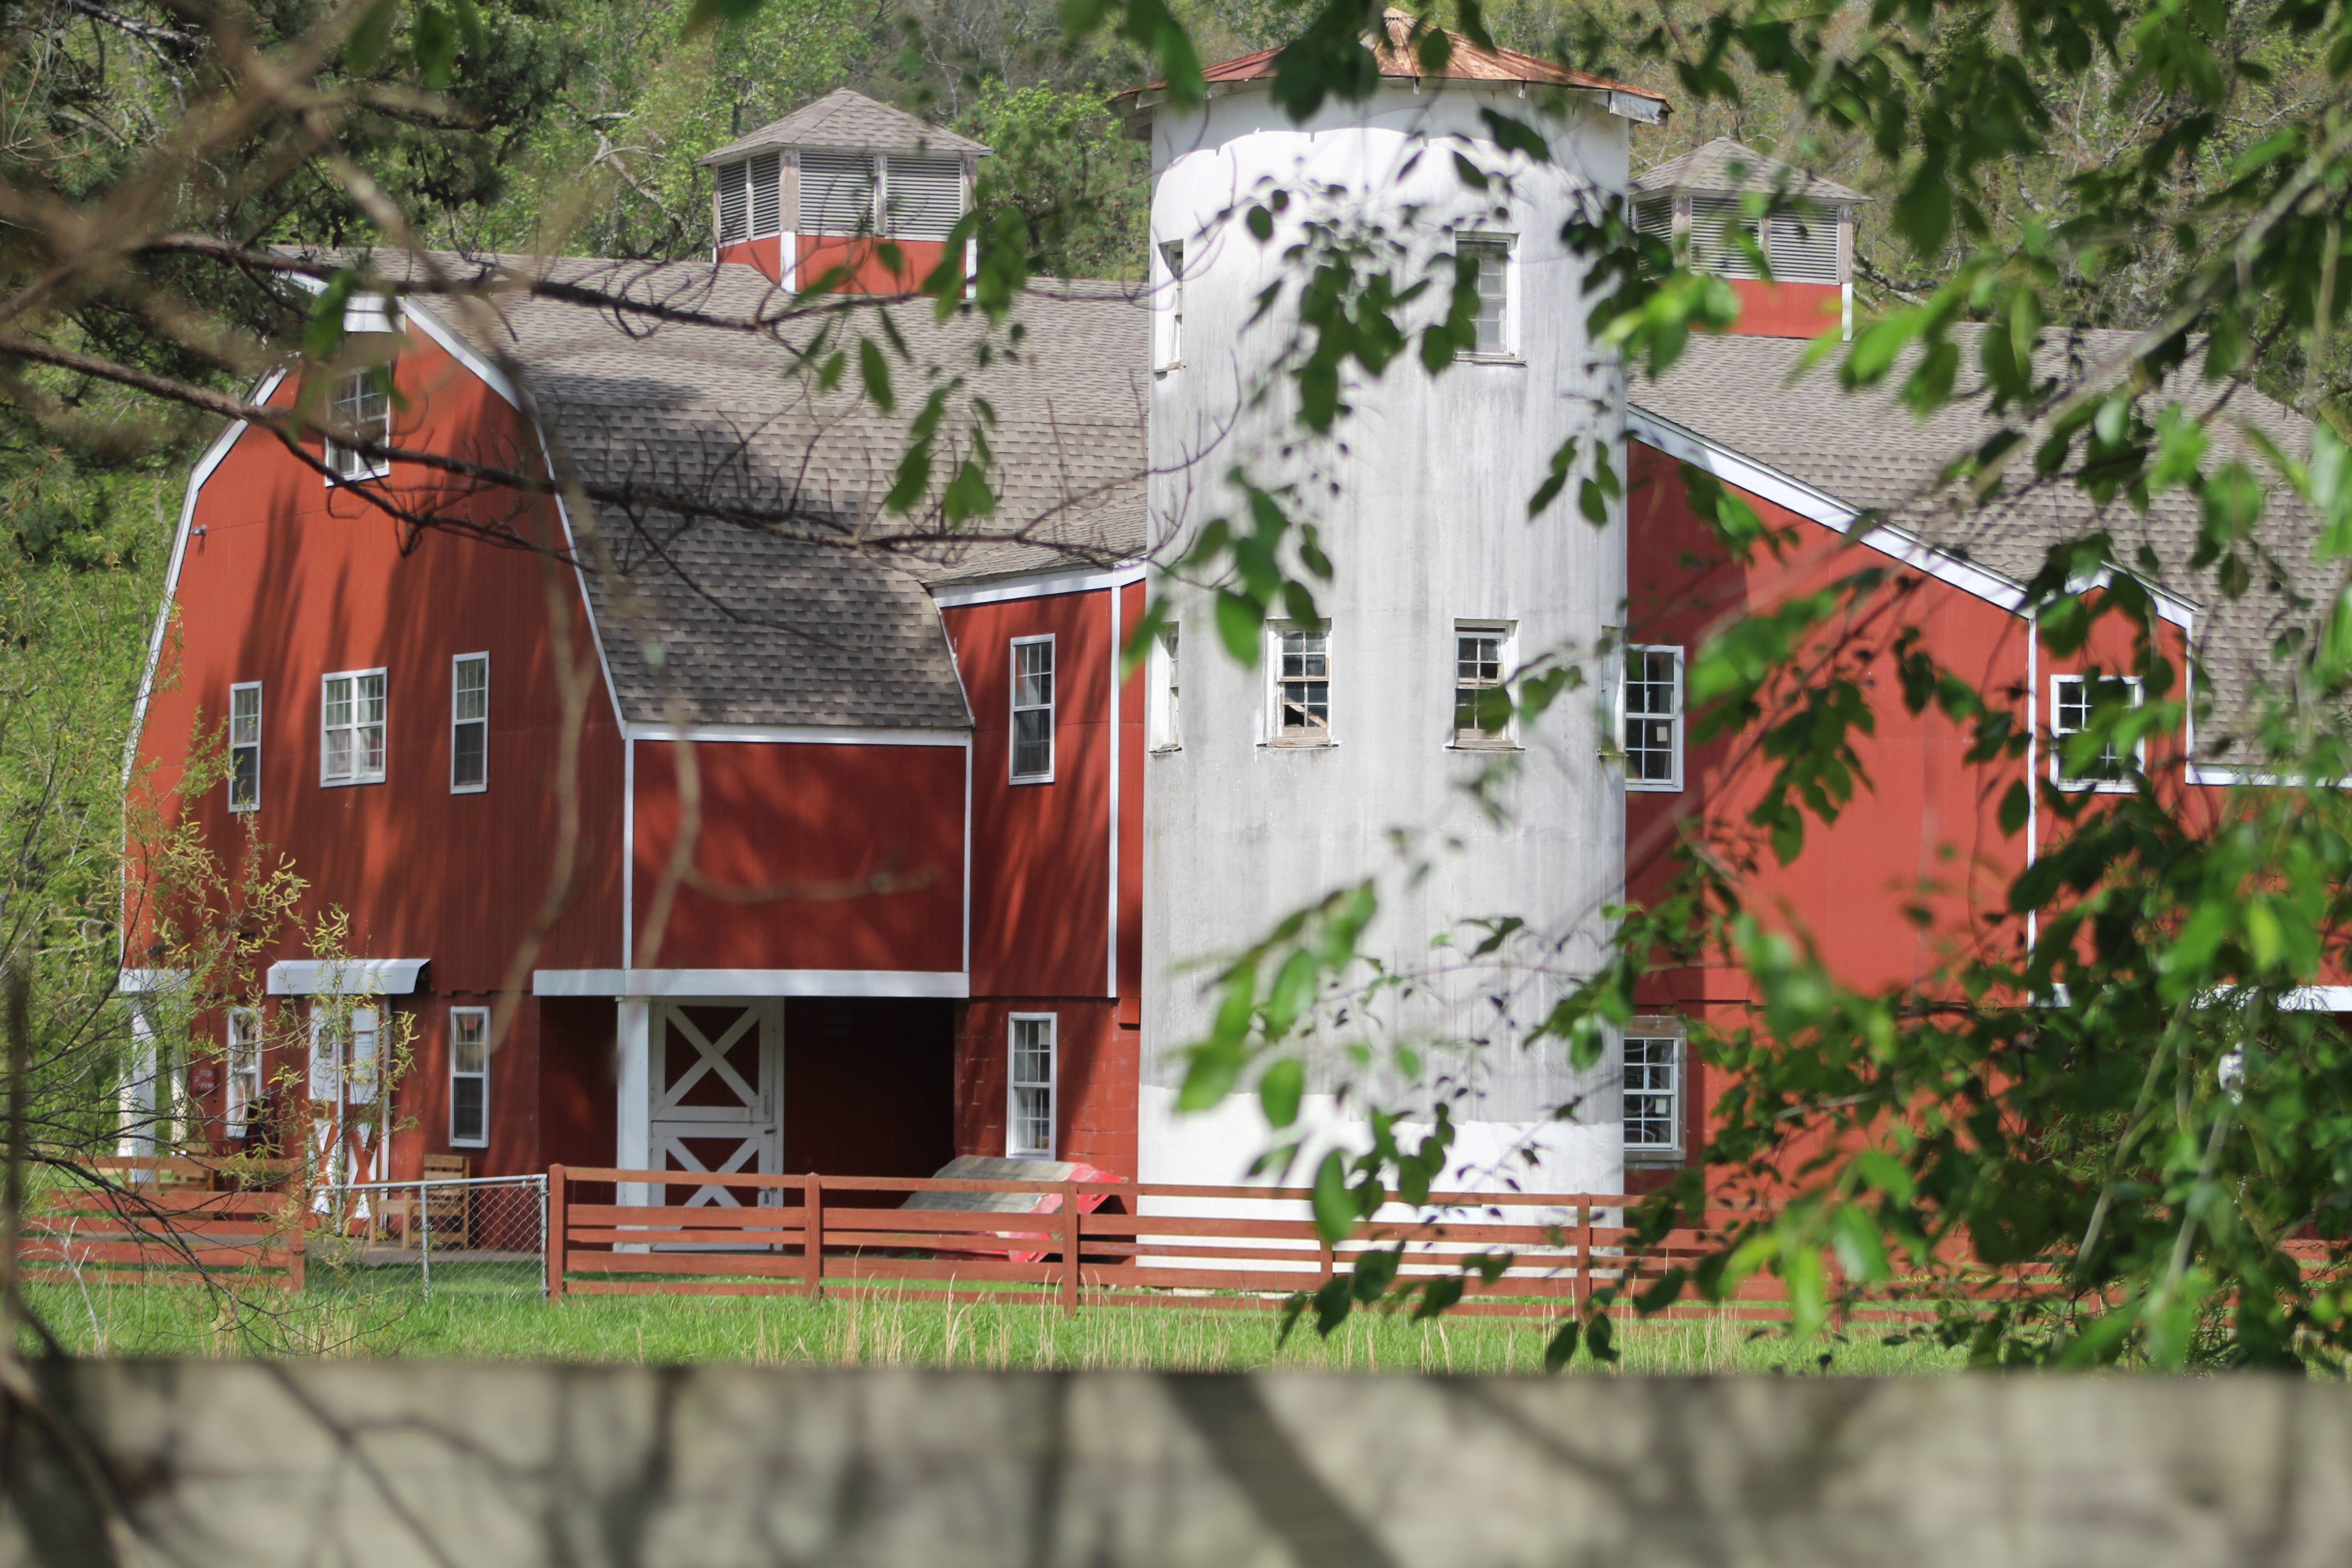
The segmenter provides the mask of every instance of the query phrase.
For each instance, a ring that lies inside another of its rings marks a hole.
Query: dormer
[[[714,170],[714,259],[751,266],[787,289],[813,287],[831,272],[846,271],[845,291],[895,294],[917,289],[945,257],[948,237],[970,207],[978,161],[990,148],[844,88],[698,160]],[[897,250],[895,268],[884,243]]]
[[[1694,269],[1729,279],[1742,304],[1736,334],[1811,338],[1834,328],[1850,336],[1855,208],[1872,198],[1724,138],[1718,138],[1645,173],[1630,184],[1636,226],[1644,233],[1671,239]],[[1770,279],[1764,279],[1743,234],[1769,266]],[[1750,197],[1761,209],[1750,215]]]

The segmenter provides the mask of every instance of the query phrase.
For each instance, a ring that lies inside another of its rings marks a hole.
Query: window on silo
[[[1776,211],[1770,215],[1768,258],[1773,276],[1777,280],[1834,284],[1839,282],[1839,224],[1835,213],[1807,208]]]
[[[751,238],[772,236],[781,232],[781,183],[782,155],[776,152],[755,155],[748,163],[750,224],[749,234]]]
[[[887,216],[887,233],[895,237],[937,241],[946,239],[963,215],[964,184],[961,159],[890,156],[885,164],[885,204]]]
[[[1510,353],[1507,311],[1509,244],[1502,239],[1465,240],[1458,247],[1458,256],[1475,265],[1477,305],[1474,354],[1480,356],[1503,356]]]
[[[872,232],[877,184],[875,160],[863,154],[804,152],[800,155],[800,187],[798,232],[810,234],[860,235]]]

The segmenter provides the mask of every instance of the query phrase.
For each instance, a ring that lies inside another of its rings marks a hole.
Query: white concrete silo
[[[1514,914],[1566,936],[1559,968],[1587,967],[1600,951],[1623,867],[1623,783],[1602,746],[1603,698],[1569,697],[1517,740],[1507,823],[1488,823],[1461,787],[1496,756],[1454,743],[1458,637],[1494,627],[1510,661],[1552,647],[1594,650],[1619,617],[1624,593],[1622,510],[1597,528],[1578,516],[1573,492],[1533,521],[1527,508],[1562,439],[1581,429],[1619,448],[1620,376],[1587,337],[1586,266],[1562,245],[1562,224],[1627,184],[1630,122],[1660,117],[1660,101],[1456,40],[1454,75],[1417,77],[1402,13],[1391,12],[1379,89],[1296,123],[1272,100],[1269,65],[1213,71],[1213,96],[1197,110],[1139,100],[1151,146],[1155,363],[1149,425],[1154,526],[1182,532],[1240,509],[1223,477],[1238,463],[1261,483],[1290,482],[1337,565],[1318,598],[1329,658],[1328,744],[1285,744],[1273,660],[1247,670],[1220,650],[1207,602],[1181,585],[1180,689],[1172,733],[1158,690],[1146,780],[1143,1051],[1138,1175],[1146,1182],[1232,1182],[1267,1141],[1254,1096],[1202,1115],[1177,1116],[1178,1048],[1207,1026],[1200,976],[1172,966],[1243,945],[1298,905],[1365,876],[1382,875],[1383,907],[1369,946],[1391,963],[1427,963],[1433,940],[1465,919]],[[1466,240],[1497,248],[1502,320],[1486,351],[1430,377],[1412,355],[1348,390],[1355,410],[1328,444],[1301,439],[1295,396],[1273,367],[1296,330],[1297,268],[1283,253],[1318,221],[1426,253]],[[1455,1112],[1460,1161],[1474,1168],[1524,1142],[1540,1156],[1517,1180],[1532,1190],[1614,1192],[1622,1186],[1622,1144],[1609,1068],[1579,1075],[1558,1042],[1523,1050],[1474,984],[1457,981],[1389,1009],[1382,1028],[1418,1037],[1493,1037]],[[1539,126],[1551,161],[1502,151],[1485,110]],[[1311,1079],[1307,1117],[1346,1141],[1350,1119],[1329,1095],[1340,1074],[1327,1067]],[[1416,886],[1399,877],[1392,831],[1423,834],[1434,870]],[[1239,212],[1279,187],[1289,198],[1271,243],[1252,237]],[[1559,979],[1527,982],[1512,1010],[1524,1026],[1559,993]],[[1510,181],[1481,194],[1458,174],[1455,153]],[[1279,307],[1255,321],[1264,289],[1288,278]]]

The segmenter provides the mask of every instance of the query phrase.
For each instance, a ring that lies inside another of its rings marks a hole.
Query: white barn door
[[[746,1002],[654,1002],[649,1024],[650,1152],[654,1167],[667,1171],[775,1173],[782,1171],[782,1004],[775,998]],[[725,1188],[671,1186],[654,1202],[736,1205],[740,1198]]]

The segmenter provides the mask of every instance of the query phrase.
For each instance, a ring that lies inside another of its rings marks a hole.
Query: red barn
[[[221,1019],[231,1072],[205,1102],[214,1132],[235,1135],[266,1075],[307,1073],[313,1100],[363,1089],[386,1008],[414,1025],[396,1131],[357,1164],[390,1175],[451,1151],[501,1173],[567,1163],[924,1175],[958,1153],[1077,1160],[1111,1172],[1232,1181],[1241,1171],[1153,1154],[1152,1059],[1181,1038],[1143,999],[1181,953],[1147,945],[1171,888],[1212,910],[1324,889],[1245,886],[1168,826],[1190,822],[1265,856],[1277,816],[1234,823],[1183,801],[1306,800],[1303,769],[1371,781],[1328,832],[1376,838],[1391,782],[1451,787],[1496,752],[1554,741],[1591,775],[1582,820],[1511,827],[1565,910],[1653,887],[1679,822],[1741,822],[1761,780],[1749,737],[1685,743],[1683,662],[1717,624],[1874,560],[1905,577],[1931,651],[2014,705],[2037,739],[2027,768],[2063,786],[2051,749],[2126,650],[2104,640],[2061,665],[2040,652],[2017,606],[2048,542],[2092,520],[2072,489],[1959,518],[1915,504],[1980,427],[1958,410],[1927,423],[1800,366],[1807,335],[1850,314],[1854,194],[1717,142],[1632,184],[1643,221],[1749,277],[1744,331],[1697,342],[1663,381],[1621,389],[1630,501],[1600,545],[1622,580],[1622,731],[1523,737],[1484,730],[1465,692],[1505,673],[1542,592],[1499,551],[1529,528],[1513,510],[1430,550],[1504,563],[1433,637],[1425,681],[1349,691],[1355,669],[1417,669],[1418,607],[1348,619],[1365,591],[1422,595],[1439,558],[1370,563],[1379,578],[1320,625],[1278,629],[1265,673],[1188,672],[1180,724],[1175,639],[1122,679],[1118,654],[1181,509],[1160,505],[1176,389],[1214,363],[1218,268],[1196,237],[1155,242],[1155,285],[1043,283],[1022,304],[1017,351],[976,361],[977,324],[907,309],[894,417],[797,363],[823,314],[793,288],[840,265],[851,289],[896,289],[940,266],[982,148],[840,92],[716,153],[715,263],[557,262],[473,312],[422,298],[353,306],[353,350],[330,387],[273,377],[257,400],[331,399],[346,426],[428,464],[227,430],[196,468],[182,518],[137,740],[139,788],[226,856],[250,837],[287,855],[309,885],[302,913],[348,912],[350,951],[320,958],[289,936],[268,954],[266,1009],[299,1021],[331,995],[367,994],[366,1020],[261,1063],[237,1054],[259,1018]],[[2008,941],[1997,893],[2036,848],[1996,824],[2011,773],[1969,765],[1951,723],[1903,715],[1883,667],[1868,790],[1788,868],[1759,856],[1749,890],[1859,982],[1896,984],[1928,972],[1938,931]],[[1747,1005],[1736,973],[1662,973],[1567,1165],[1592,1191],[1690,1158],[1711,1087],[1686,1057],[1686,1023]],[[2164,502],[2127,520],[2167,567],[2163,614],[2176,655],[2198,648],[2227,714],[2256,679],[2284,600],[2206,601],[2186,566],[2196,519]],[[977,543],[884,505],[911,449],[905,409],[945,388],[932,469],[950,473],[983,437],[1000,461],[1000,513]],[[1655,100],[1461,42],[1467,93],[1562,86],[1601,164]],[[1477,370],[1507,373],[1550,349],[1515,236],[1480,239],[1493,278]],[[1682,463],[1732,487],[1791,547],[1733,562],[1684,499]],[[2141,759],[2183,796],[2227,780],[2210,733]],[[578,490],[473,484],[465,463],[543,474],[560,452]],[[1440,717],[1408,755],[1357,705]],[[212,737],[227,746],[224,781],[175,794]],[[1398,51],[1390,93],[1417,102],[1420,68]],[[1761,179],[1776,205],[1752,220],[1733,201]],[[1244,163],[1285,132],[1234,129]],[[1262,91],[1266,72],[1236,61],[1232,92]],[[2063,346],[2095,363],[2113,342],[2085,333]],[[566,302],[582,287],[623,299],[601,311]],[[1551,439],[1512,448],[1540,468]]]

